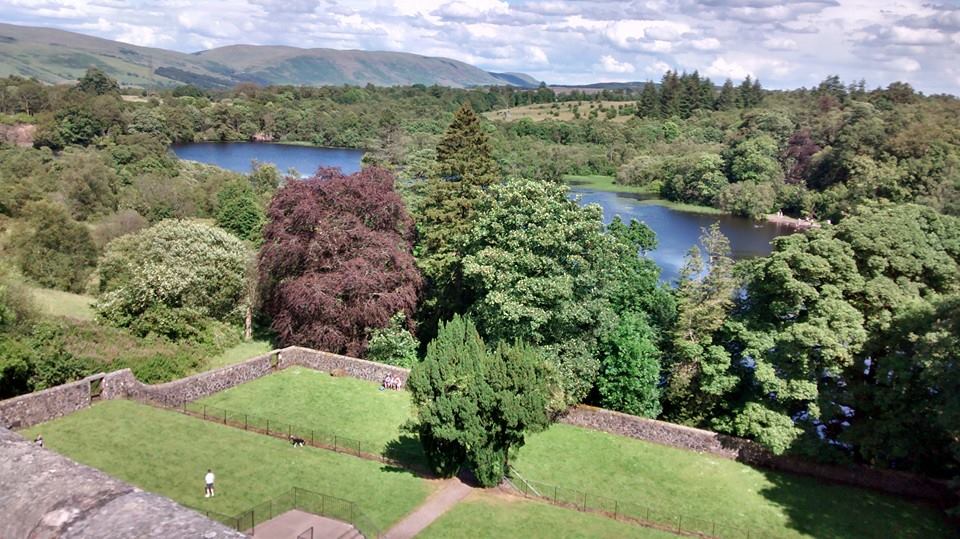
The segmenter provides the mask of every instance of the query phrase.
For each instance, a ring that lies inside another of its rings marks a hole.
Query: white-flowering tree
[[[127,327],[139,334],[154,333],[174,338],[191,337],[201,330],[205,321],[211,319],[237,323],[242,319],[248,296],[245,274],[249,254],[242,241],[221,229],[202,223],[180,220],[166,220],[148,229],[113,240],[108,244],[99,268],[101,293],[96,305],[98,315],[107,322],[120,327]]]

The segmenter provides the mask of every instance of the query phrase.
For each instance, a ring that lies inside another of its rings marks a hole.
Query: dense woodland
[[[948,478],[960,474],[960,103],[951,96],[922,96],[902,82],[872,91],[831,77],[812,90],[766,91],[755,81],[717,86],[695,74],[670,73],[636,93],[555,95],[551,90],[345,87],[240,87],[216,94],[189,87],[124,99],[117,84],[93,69],[74,87],[50,87],[12,77],[0,84],[2,122],[36,124],[33,148],[0,146],[0,223],[4,263],[0,294],[0,398],[35,390],[100,370],[129,365],[145,381],[169,380],[190,371],[201,357],[259,331],[282,345],[299,344],[415,368],[410,387],[421,414],[414,426],[439,472],[468,460],[487,483],[497,479],[525,430],[542,428],[569,404],[584,402],[755,439],[777,453],[788,452],[827,462],[854,462]],[[606,174],[674,200],[709,205],[752,218],[777,211],[834,222],[778,239],[770,256],[735,264],[719,228],[704,229],[703,250],[692,250],[678,282],[662,283],[657,266],[643,255],[657,246],[652,231],[639,222],[603,224],[599,208],[572,202],[562,179],[567,174]],[[254,166],[246,176],[175,159],[168,151],[169,142],[200,140],[275,140],[367,149],[364,171],[349,177],[323,168],[300,182],[269,166]],[[35,312],[26,285],[96,295],[96,322],[51,319]],[[533,102],[574,112],[572,121],[487,121],[477,114]],[[443,418],[470,416],[485,422],[452,435]],[[623,103],[601,110],[596,104],[605,99]],[[506,409],[514,427],[502,428]]]

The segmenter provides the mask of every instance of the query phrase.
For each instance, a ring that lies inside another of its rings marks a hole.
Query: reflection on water
[[[771,240],[780,235],[792,233],[793,228],[767,223],[755,223],[747,219],[725,215],[711,215],[683,212],[652,203],[649,195],[595,191],[588,188],[573,186],[571,196],[578,197],[583,204],[595,203],[601,206],[607,224],[616,214],[626,221],[634,218],[646,223],[657,234],[658,248],[648,255],[662,268],[661,279],[671,282],[677,278],[685,256],[690,247],[697,243],[702,229],[719,221],[721,230],[730,240],[734,258],[739,259],[770,254]],[[266,143],[239,142],[235,143],[197,143],[173,145],[172,149],[179,158],[202,162],[243,173],[249,172],[253,160],[275,164],[282,173],[293,167],[302,174],[310,175],[320,166],[340,167],[347,174],[359,171],[363,152],[359,150],[327,148]]]
[[[583,204],[595,203],[602,207],[605,222],[609,223],[617,214],[625,221],[636,219],[648,225],[657,234],[658,248],[648,255],[662,268],[662,280],[673,282],[678,276],[685,255],[693,245],[697,244],[702,230],[719,221],[721,230],[730,240],[733,257],[739,259],[765,255],[771,252],[771,242],[775,237],[794,232],[793,228],[765,222],[757,223],[747,219],[728,215],[711,215],[679,211],[653,203],[649,196],[626,193],[605,192],[575,187],[571,189],[572,196],[578,197]]]
[[[310,176],[320,167],[340,167],[344,173],[349,174],[359,171],[363,150],[318,147],[271,143],[236,142],[232,143],[214,142],[175,144],[170,147],[178,158],[210,164],[241,173],[250,173],[252,160],[276,165],[281,173],[285,173],[292,168],[302,175]]]

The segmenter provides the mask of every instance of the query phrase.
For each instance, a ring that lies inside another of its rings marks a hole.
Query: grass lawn
[[[383,530],[420,504],[433,489],[432,484],[407,472],[378,463],[320,449],[305,447],[295,448],[285,441],[126,401],[104,401],[89,408],[32,428],[23,433],[29,440],[41,432],[48,447],[77,461],[92,466],[149,491],[164,495],[186,505],[232,515],[284,493],[295,486],[356,502],[377,527]],[[217,496],[207,499],[203,497],[203,474],[211,467],[217,476]]]
[[[80,320],[89,321],[94,319],[94,312],[92,306],[94,299],[88,296],[50,289],[28,286],[31,296],[42,313],[46,315],[70,318]]]
[[[409,394],[404,391],[380,390],[379,384],[348,377],[333,377],[328,373],[300,367],[291,367],[274,374],[240,385],[198,401],[200,403],[280,421],[290,424],[364,442],[378,453],[390,444],[392,456],[422,464],[423,455],[418,441],[408,435],[402,435],[399,428],[410,416]]]
[[[521,450],[514,464],[524,477],[627,502],[652,509],[657,520],[666,521],[676,515],[708,521],[722,523],[780,537],[872,537],[889,534],[899,537],[951,537],[946,524],[935,510],[867,490],[822,483],[810,478],[757,469],[737,462],[558,423],[545,432],[532,436]]]
[[[616,183],[614,176],[598,175],[566,175],[562,178],[573,187],[578,187],[600,191],[645,194],[653,196],[657,196],[658,192],[650,188],[650,186],[637,186],[625,185]]]
[[[647,195],[651,197],[637,202],[641,204],[648,204],[659,205],[683,212],[713,215],[720,215],[728,213],[714,207],[671,201],[659,197],[659,192],[649,186],[634,186],[617,184],[614,177],[601,175],[565,175],[563,179],[573,187],[583,188],[598,191]]]
[[[274,349],[273,344],[268,340],[255,339],[248,342],[243,342],[231,348],[225,350],[220,354],[211,358],[204,366],[204,370],[212,370],[244,361],[267,353]]]
[[[901,535],[908,536],[910,530],[931,537],[950,536],[938,512],[907,501],[862,489],[819,483],[815,479],[753,468],[740,463],[586,429],[559,424],[540,434],[531,436],[514,463],[524,477],[619,500],[655,510],[652,518],[669,523],[678,513],[689,519],[682,525],[687,529],[690,517],[742,528],[749,527],[771,535],[787,537],[852,537],[875,536],[877,531],[902,527]],[[410,408],[407,392],[379,391],[378,384],[301,368],[290,368],[200,401],[229,409],[324,429],[346,436],[384,445],[398,438],[398,426],[407,420]],[[419,445],[413,438],[405,438],[410,451],[419,451]]]
[[[545,503],[519,498],[513,499],[475,491],[466,499],[455,506],[417,536],[422,539],[458,537],[465,538],[513,537],[555,539],[592,538],[632,538],[641,539],[678,537],[673,534],[613,520],[602,516],[549,505]]]

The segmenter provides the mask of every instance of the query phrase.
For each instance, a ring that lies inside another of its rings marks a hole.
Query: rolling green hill
[[[209,88],[229,87],[239,83],[314,85],[369,84],[381,85],[436,84],[454,87],[513,84],[533,80],[522,74],[511,74],[512,82],[465,63],[445,58],[422,56],[408,53],[273,46],[233,45],[190,54],[154,48],[143,47],[50,28],[28,27],[0,23],[0,76],[19,75],[54,84],[75,81],[89,67],[98,67],[125,86],[146,87],[168,86],[187,83]]]

